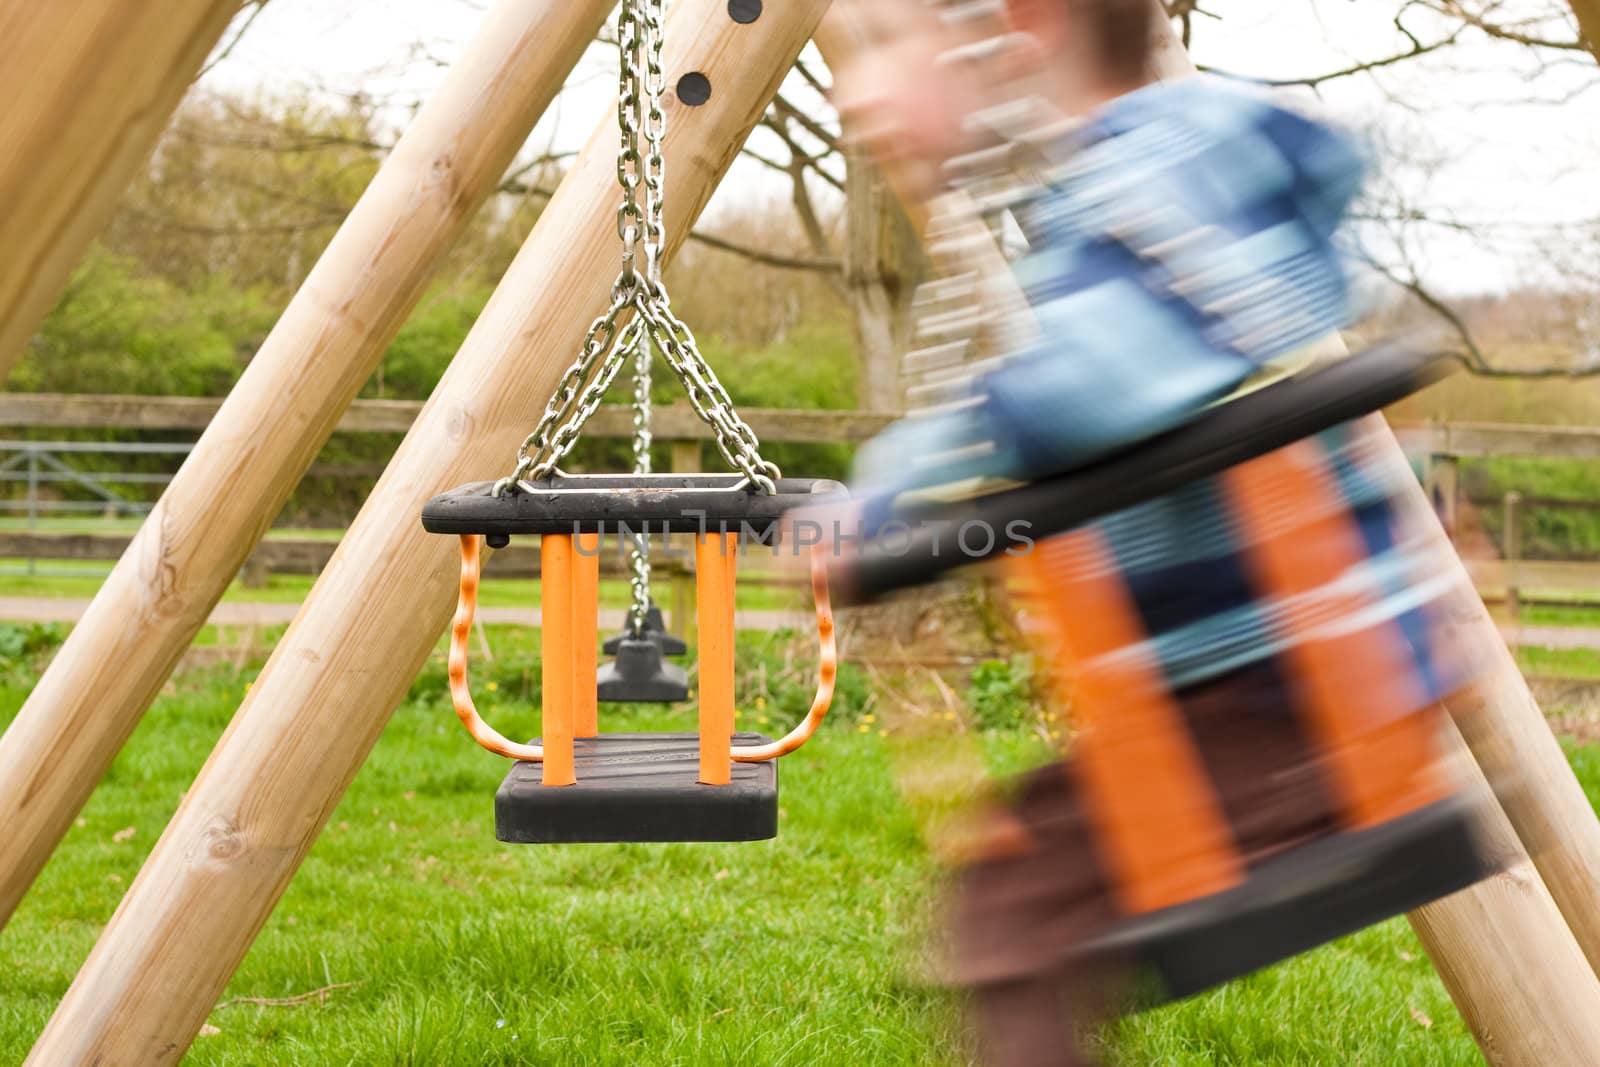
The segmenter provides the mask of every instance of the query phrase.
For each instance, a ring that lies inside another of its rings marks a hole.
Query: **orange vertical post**
[[[737,534],[709,533],[698,536],[696,545],[699,718],[699,782],[720,786],[731,781],[731,740],[734,728],[734,599]]]
[[[602,536],[595,534],[577,534],[573,568],[573,601],[571,619],[572,644],[573,728],[575,737],[588,738],[598,735],[598,713],[597,702],[599,577]]]
[[[1082,530],[1046,539],[1013,562],[1034,591],[1053,682],[1062,689],[1083,731],[1073,740],[1072,759],[1090,820],[1112,875],[1114,893],[1120,907],[1133,914],[1157,910],[1226,890],[1240,883],[1245,871],[1222,807],[1177,706],[1150,658],[1138,650],[1145,634],[1107,548],[1097,531]]]
[[[1234,468],[1224,476],[1229,497],[1250,540],[1248,557],[1259,579],[1285,605],[1279,626],[1296,640],[1286,654],[1309,721],[1343,805],[1346,824],[1355,829],[1375,826],[1450,795],[1451,787],[1442,766],[1437,711],[1429,706],[1404,635],[1393,621],[1359,625],[1370,598],[1340,588],[1339,580],[1366,557],[1360,529],[1344,507],[1336,479],[1314,441],[1303,441]],[[1363,688],[1358,699],[1351,699],[1350,682],[1359,679]]]
[[[542,590],[542,742],[544,754],[541,782],[547,786],[575,785],[573,741],[574,727],[574,648],[572,623],[574,608],[574,539],[572,535],[545,535],[541,538]]]

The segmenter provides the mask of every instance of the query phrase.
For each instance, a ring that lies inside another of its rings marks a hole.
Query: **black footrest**
[[[496,836],[501,842],[521,843],[744,841],[774,838],[777,832],[777,761],[733,764],[730,784],[712,787],[698,782],[698,735],[694,733],[638,733],[605,735],[575,741],[576,785],[561,787],[544,787],[541,763],[519,761],[505,777],[495,796]],[[736,747],[768,744],[770,739],[755,733],[736,733],[731,741]]]
[[[1136,961],[1142,972],[1135,1007],[1147,1007],[1193,994],[1451,894],[1496,872],[1477,844],[1472,804],[1458,798],[1433,804],[1371,829],[1341,833],[1297,848],[1252,870],[1243,885],[1208,898],[1129,918],[1083,949],[1088,960]]]

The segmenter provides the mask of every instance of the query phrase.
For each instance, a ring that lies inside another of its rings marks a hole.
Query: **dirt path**
[[[76,622],[88,608],[89,599],[42,597],[0,597],[0,621],[27,622]],[[1600,649],[1600,628],[1507,625],[1501,628],[1508,643],[1562,649]],[[222,602],[213,611],[209,620],[214,625],[238,627],[284,625],[292,621],[299,608],[299,604],[262,602]],[[739,628],[768,631],[785,628],[808,629],[813,625],[810,614],[796,611],[741,610],[737,616]],[[484,624],[538,626],[542,617],[539,608],[486,607],[478,611]],[[620,609],[603,609],[600,613],[600,629],[605,632],[620,629],[625,613]]]

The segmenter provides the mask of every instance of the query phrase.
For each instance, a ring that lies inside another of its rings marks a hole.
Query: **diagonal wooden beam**
[[[610,0],[501,0],[435,96],[421,110],[325,252],[0,741],[0,810],[7,812],[6,832],[0,836],[0,925],[4,924],[239,569],[324,443],[420,297],[445,253],[491,192],[603,21]]]
[[[458,550],[453,539],[424,534],[417,516],[430,495],[457,483],[504,474],[596,313],[605,306],[617,269],[615,128],[607,117],[580,154],[419,418],[153,851],[31,1053],[30,1064],[171,1064],[181,1057],[444,628],[455,598]],[[734,22],[726,0],[677,0],[667,21],[666,84],[696,70],[710,79],[710,99],[690,108],[669,94],[666,144],[669,244],[676,249],[827,8],[826,0],[771,2],[753,23]]]
[[[0,381],[5,377],[58,297],[79,257],[107,223],[127,182],[146,158],[201,65],[240,6],[239,0],[90,0],[44,3],[33,0],[0,1],[0,223]]]

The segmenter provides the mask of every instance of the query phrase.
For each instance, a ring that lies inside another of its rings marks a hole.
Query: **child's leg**
[[[1010,805],[995,813],[997,849],[960,869],[952,916],[951,977],[966,988],[984,1067],[1010,1067],[1024,1064],[1063,1067],[1093,1063],[1079,1038],[1113,1016],[1123,1003],[1117,973],[1081,971],[1070,959],[1074,946],[1105,927],[1114,917],[1108,889],[1089,836],[1088,826],[1067,763],[1054,763],[1026,775]]]
[[[1077,1047],[1073,1022],[1068,1020],[1064,990],[1058,976],[1046,975],[981,986],[972,992],[970,1008],[978,1041],[979,1061],[986,1067],[1082,1067],[1090,1062]]]

